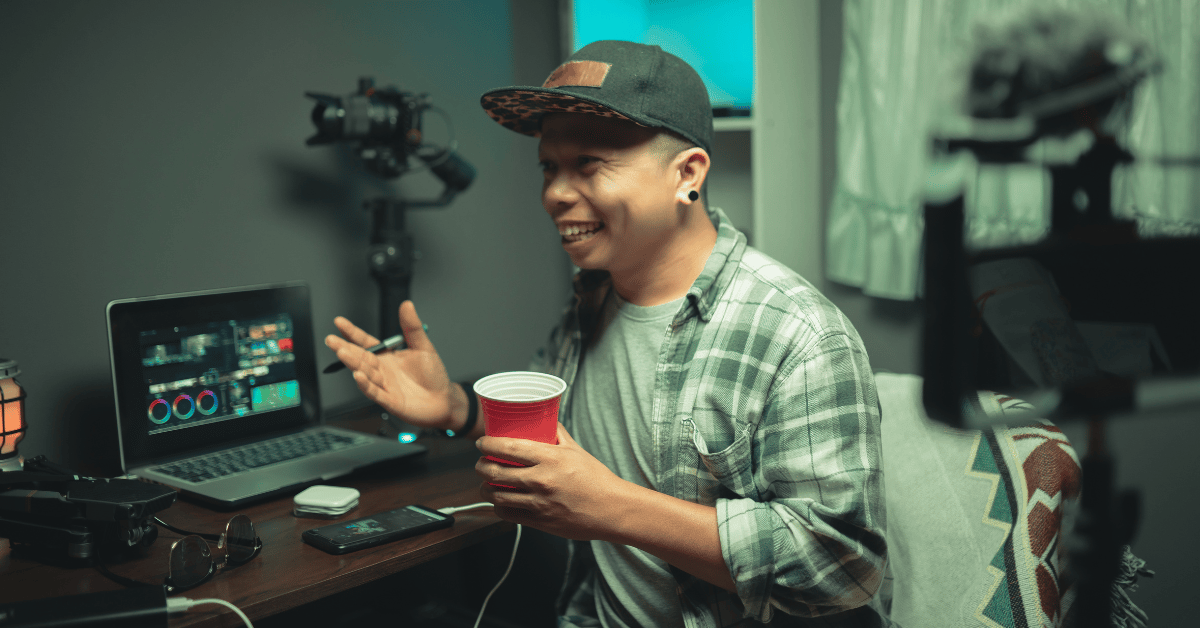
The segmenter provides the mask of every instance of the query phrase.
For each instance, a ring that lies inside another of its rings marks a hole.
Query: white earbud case
[[[357,506],[360,495],[358,490],[351,488],[322,485],[314,485],[295,495],[294,515],[299,516],[338,516],[350,511]]]

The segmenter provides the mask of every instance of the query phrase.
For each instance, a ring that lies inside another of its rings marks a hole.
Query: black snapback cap
[[[551,73],[541,87],[509,87],[490,90],[482,95],[481,104],[490,117],[507,128],[529,136],[540,136],[541,117],[548,113],[573,112],[628,120],[643,126],[669,129],[711,153],[714,134],[712,110],[707,91],[698,73],[683,60],[657,46],[624,41],[604,40],[585,45]]]

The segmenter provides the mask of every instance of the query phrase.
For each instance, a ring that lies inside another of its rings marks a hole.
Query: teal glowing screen
[[[754,23],[753,0],[573,0],[572,53],[593,41],[613,39],[657,45],[687,62],[696,70],[704,81],[714,108],[750,109],[754,86]]]

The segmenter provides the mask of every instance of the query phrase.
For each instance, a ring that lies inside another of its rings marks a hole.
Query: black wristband
[[[466,422],[462,428],[456,432],[453,430],[445,430],[446,435],[451,438],[464,438],[472,431],[478,419],[478,414],[476,402],[476,396],[473,387],[473,382],[462,382],[461,385],[467,398],[468,408],[468,413]]]

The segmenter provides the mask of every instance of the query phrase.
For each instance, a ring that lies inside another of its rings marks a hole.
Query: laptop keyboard
[[[370,441],[370,436],[351,436],[321,431],[303,433],[279,438],[172,463],[153,468],[153,471],[191,482],[197,483],[228,476],[261,467],[313,455],[334,451]]]

